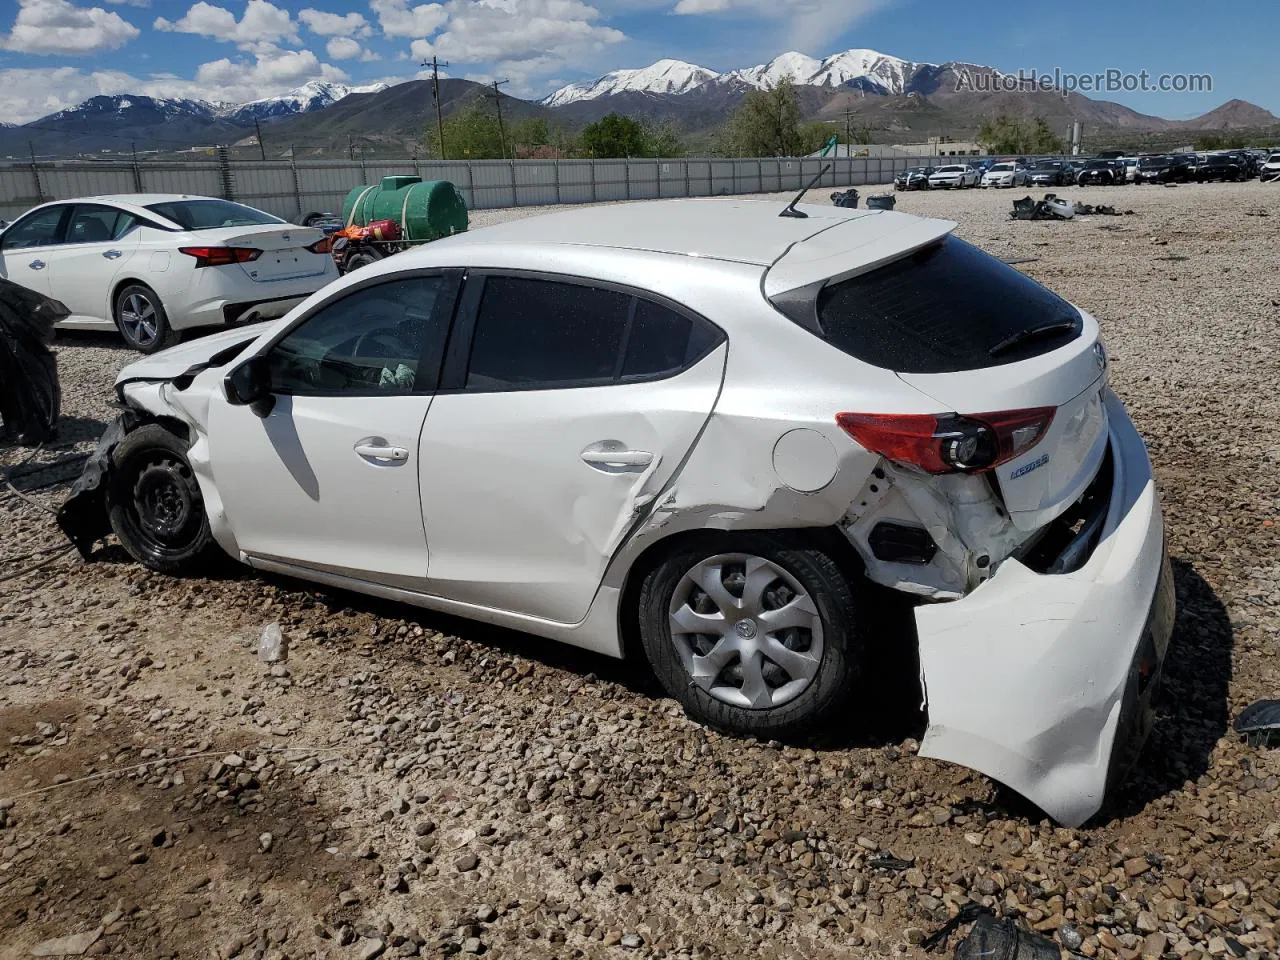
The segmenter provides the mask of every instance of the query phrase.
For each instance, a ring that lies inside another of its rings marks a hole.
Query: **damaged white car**
[[[125,408],[62,510],[62,526],[85,553],[111,529],[141,563],[171,574],[196,569],[218,551],[256,567],[503,625],[615,656],[636,643],[669,693],[695,718],[731,732],[776,737],[823,727],[868,683],[867,650],[904,639],[869,629],[877,590],[915,597],[915,624],[929,724],[920,753],[970,766],[1019,791],[1065,825],[1086,821],[1142,743],[1174,613],[1159,503],[1144,445],[1108,384],[1106,356],[1094,318],[950,233],[956,224],[893,212],[802,206],[782,218],[771,201],[689,200],[588,208],[491,227],[434,243],[344,277],[272,324],[220,333],[128,365],[116,385]]]

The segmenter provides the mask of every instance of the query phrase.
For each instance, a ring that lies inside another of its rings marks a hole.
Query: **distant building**
[[[888,144],[838,144],[832,152],[826,154],[826,158],[903,158],[957,156],[983,156],[990,152],[975,142],[957,141],[944,137],[934,137],[925,142],[887,145]],[[821,156],[820,151],[809,155],[814,158]]]

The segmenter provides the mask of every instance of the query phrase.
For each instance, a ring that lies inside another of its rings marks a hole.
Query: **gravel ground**
[[[1243,745],[1228,729],[1229,718],[1254,698],[1280,695],[1276,612],[1280,602],[1278,387],[1280,189],[1254,184],[1063,190],[1084,201],[1134,209],[1134,216],[1055,223],[1010,222],[1008,191],[900,194],[899,209],[956,218],[960,234],[1001,257],[1038,257],[1022,268],[1098,316],[1111,350],[1115,384],[1148,442],[1161,486],[1180,607],[1156,729],[1137,775],[1086,829],[1060,830],[977,774],[914,756],[920,718],[888,708],[872,733],[801,747],[733,740],[695,726],[632,664],[607,661],[506,632],[250,573],[181,582],[146,573],[116,547],[88,566],[66,555],[23,577],[21,555],[60,542],[48,516],[0,489],[0,958],[81,953],[134,957],[265,958],[485,955],[516,957],[916,957],[921,936],[971,898],[1013,913],[1091,958],[1276,956],[1280,892],[1280,753]],[[110,381],[131,355],[107,337],[66,336],[57,345],[64,383],[64,446],[38,455],[42,464],[85,451],[112,415]],[[258,662],[254,639],[270,621],[281,623],[293,649],[286,665]],[[74,465],[17,480],[39,504],[57,504]],[[540,211],[477,212],[476,225]],[[23,451],[0,449],[0,468],[17,464]]]

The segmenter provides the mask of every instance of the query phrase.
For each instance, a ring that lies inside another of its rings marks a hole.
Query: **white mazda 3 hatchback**
[[[495,623],[616,656],[637,643],[664,687],[693,717],[727,731],[774,737],[821,729],[868,682],[868,650],[903,639],[871,631],[877,590],[911,595],[929,725],[920,753],[964,764],[1011,786],[1067,825],[1089,818],[1142,743],[1173,620],[1173,596],[1157,494],[1144,445],[1108,383],[1106,355],[1093,317],[950,233],[956,224],[893,212],[802,206],[785,218],[771,201],[686,200],[588,208],[472,231],[386,260],[329,286],[274,323],[217,334],[129,365],[116,385],[125,407],[62,513],[63,526],[85,551],[111,528],[136,559],[161,572],[185,573],[221,551],[256,567]]]

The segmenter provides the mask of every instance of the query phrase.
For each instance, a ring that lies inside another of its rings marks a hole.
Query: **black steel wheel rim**
[[[154,556],[163,557],[179,553],[188,548],[199,535],[203,518],[202,509],[189,466],[177,456],[164,451],[149,451],[137,464],[132,476],[130,520],[140,545]]]

